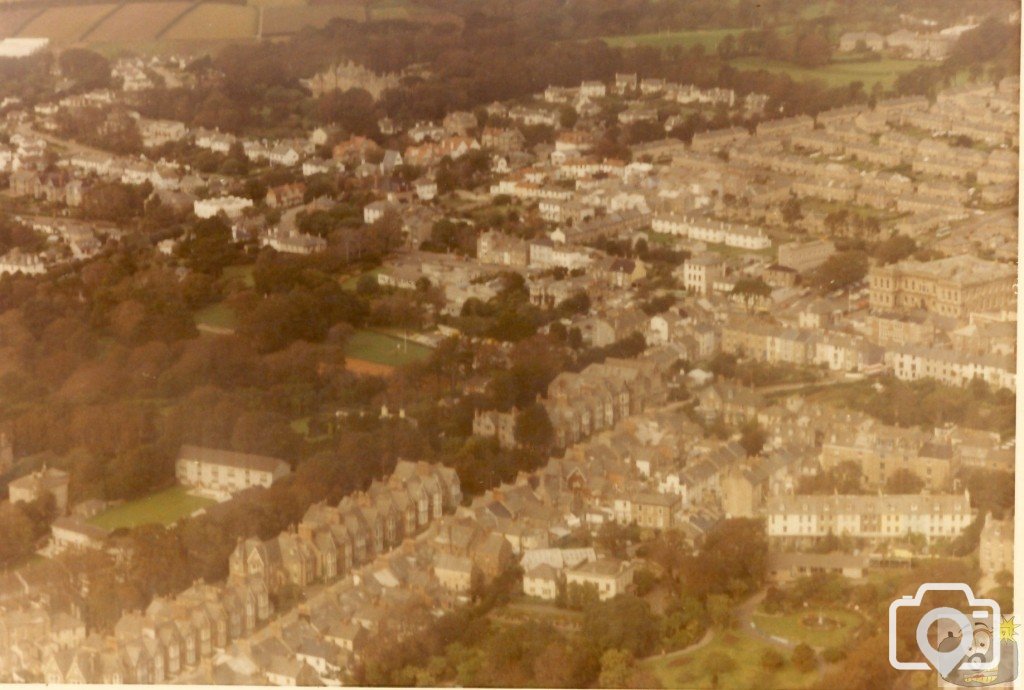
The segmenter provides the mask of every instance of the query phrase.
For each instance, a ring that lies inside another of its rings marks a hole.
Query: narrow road
[[[690,653],[706,646],[714,639],[715,631],[713,628],[709,628],[705,633],[700,640],[684,648],[663,654],[652,654],[644,659],[638,660],[638,663],[643,661],[652,660],[656,658],[667,660],[675,658]]]
[[[93,147],[70,140],[61,138],[49,133],[39,131],[26,125],[22,125],[19,129],[23,135],[41,138],[48,142],[49,144],[66,149],[70,153],[85,153],[106,156],[113,158],[115,154]]]
[[[789,651],[795,648],[796,644],[788,641],[784,642],[777,638],[766,634],[756,627],[753,620],[753,614],[766,596],[766,591],[762,590],[737,606],[734,610],[737,626],[755,638],[767,644]]]
[[[767,635],[756,626],[753,620],[753,615],[766,596],[766,590],[761,590],[734,609],[738,627],[756,639],[784,651],[787,657],[797,645],[797,643]],[[820,675],[824,672],[826,664],[820,653],[816,650],[815,657]]]

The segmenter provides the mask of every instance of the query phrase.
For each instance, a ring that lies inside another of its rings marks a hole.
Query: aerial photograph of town
[[[1013,622],[1021,5],[1011,0],[0,0],[0,683],[779,690],[909,690],[1014,686],[1024,622]]]

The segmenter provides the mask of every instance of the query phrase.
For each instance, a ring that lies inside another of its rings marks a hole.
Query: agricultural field
[[[709,29],[705,30],[697,30],[640,34],[607,37],[603,38],[606,44],[615,47],[649,47],[666,48],[672,46],[680,46],[687,49],[699,44],[709,51],[714,51],[722,39],[729,35],[737,36],[744,30],[738,29]]]
[[[858,614],[848,610],[836,608],[826,608],[821,610],[809,609],[783,615],[772,615],[764,613],[756,613],[753,617],[753,622],[761,632],[771,636],[777,636],[795,644],[804,643],[816,648],[838,647],[845,644],[862,620]],[[820,615],[828,625],[821,627],[806,624],[806,618],[816,618]]]
[[[109,509],[88,521],[92,524],[110,530],[148,524],[170,525],[179,519],[216,502],[212,500],[188,494],[185,487],[177,486],[152,495]]]
[[[234,331],[238,324],[237,316],[235,312],[231,307],[224,303],[220,302],[209,306],[200,310],[195,313],[194,318],[196,325],[201,328],[205,327],[211,331],[222,332]]]
[[[20,8],[18,9],[9,9],[0,11],[0,38],[4,38],[13,37],[23,25],[40,11],[36,8]]]
[[[263,11],[263,34],[267,36],[274,35],[295,33],[305,26],[320,28],[327,25],[332,19],[339,18],[348,20],[361,21],[366,17],[363,7],[354,3],[345,2],[336,4],[308,6],[268,6]]]
[[[217,40],[230,40],[252,38],[256,35],[257,21],[257,9],[251,6],[219,4],[203,4],[188,13],[172,26],[160,38],[167,40],[204,41]]]
[[[892,86],[899,75],[923,65],[934,64],[924,61],[893,59],[869,60],[839,60],[825,66],[816,68],[806,68],[788,62],[764,60],[760,58],[738,58],[729,62],[733,67],[743,70],[764,70],[769,72],[787,74],[796,81],[821,80],[829,87],[842,87],[857,81],[863,82],[865,90],[869,90],[877,83],[887,88]]]
[[[745,633],[716,631],[715,636],[710,643],[681,655],[654,656],[640,664],[656,676],[664,687],[683,687],[695,690],[746,690],[750,688],[795,690],[807,687],[819,678],[817,673],[803,673],[793,667],[788,658],[789,654]],[[761,658],[766,649],[778,649],[788,660],[781,669],[769,673],[761,666]]]
[[[192,4],[187,2],[155,2],[151,3],[133,3],[124,5],[116,12],[102,22],[84,38],[90,42],[105,43],[125,43],[154,40],[162,29],[188,8]]]
[[[429,347],[376,331],[366,330],[359,330],[354,333],[348,342],[345,351],[346,356],[351,358],[393,367],[399,366],[428,358],[433,350]]]
[[[115,4],[93,4],[53,7],[45,11],[21,29],[18,36],[29,37],[47,37],[53,42],[59,44],[68,44],[76,42],[85,31],[105,15],[115,8]]]

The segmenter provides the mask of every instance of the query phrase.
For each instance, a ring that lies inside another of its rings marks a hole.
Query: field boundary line
[[[186,16],[203,4],[205,0],[196,0],[191,4],[182,10],[179,14],[174,17],[159,31],[154,36],[154,40],[160,40],[166,35],[168,31],[176,25]]]
[[[116,3],[112,9],[103,14],[87,27],[84,32],[80,34],[76,40],[79,42],[83,41],[111,17],[123,8],[128,4],[128,0],[120,0],[120,2]]]

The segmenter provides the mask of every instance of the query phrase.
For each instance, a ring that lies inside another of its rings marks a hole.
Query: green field
[[[366,330],[360,330],[355,332],[348,342],[345,352],[346,356],[353,358],[391,366],[399,366],[413,362],[424,360],[430,356],[432,349],[411,341],[405,342],[400,338],[374,331]]]
[[[835,608],[821,609],[821,614],[840,623],[840,627],[829,630],[817,629],[806,626],[801,622],[805,617],[818,615],[818,609],[810,609],[786,615],[771,615],[756,612],[752,620],[759,630],[768,635],[777,636],[797,644],[802,642],[817,648],[835,647],[844,645],[861,621],[861,616],[851,611]]]
[[[218,329],[234,330],[238,325],[236,313],[232,308],[223,302],[219,302],[200,310],[195,313],[194,318],[197,326],[206,326]]]
[[[642,662],[642,666],[655,675],[663,687],[702,690],[714,688],[718,690],[746,690],[750,688],[786,690],[794,690],[807,687],[817,679],[817,673],[805,674],[794,668],[789,660],[789,653],[760,641],[744,633],[716,631],[714,639],[705,646],[680,656],[654,657]],[[768,674],[761,666],[761,655],[769,648],[778,649],[786,659],[785,665],[777,671]],[[709,667],[709,658],[721,658],[728,656],[732,662],[733,669],[716,673],[714,667]]]
[[[925,61],[886,59],[870,61],[840,60],[819,68],[807,68],[786,62],[747,57],[731,60],[729,65],[742,70],[765,70],[769,72],[787,74],[796,81],[820,80],[830,87],[845,86],[857,81],[863,82],[865,90],[870,90],[875,83],[880,83],[885,87],[891,87],[899,75],[923,65],[932,64]]]
[[[224,267],[222,274],[223,278],[230,280],[240,280],[246,288],[251,288],[255,287],[255,282],[253,276],[254,264],[244,264]]]
[[[344,279],[341,284],[342,288],[349,291],[355,291],[362,276],[367,275],[377,276],[383,270],[379,268],[376,268],[364,273],[349,276]]]
[[[145,524],[154,524],[168,525],[183,517],[187,516],[199,509],[215,503],[213,500],[189,495],[185,487],[176,486],[156,494],[112,508],[91,519],[90,523],[109,530],[132,527]]]
[[[697,30],[640,34],[604,37],[604,42],[610,46],[617,47],[651,47],[666,48],[672,46],[680,46],[684,48],[700,45],[709,51],[714,51],[722,39],[729,35],[737,36],[742,33],[743,29],[709,29],[705,30]]]

